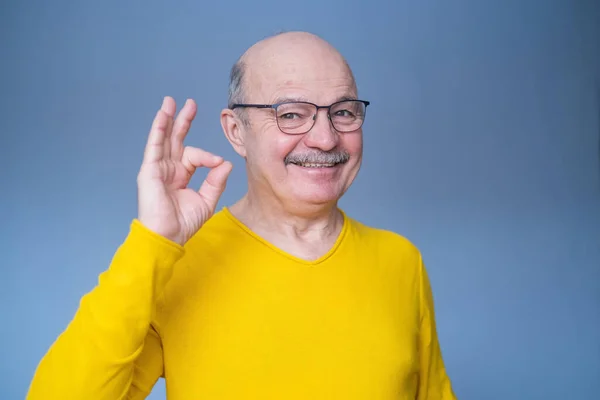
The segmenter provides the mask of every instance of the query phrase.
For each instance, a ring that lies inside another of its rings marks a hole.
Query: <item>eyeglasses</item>
[[[363,124],[366,114],[366,109],[370,102],[361,100],[342,100],[334,103],[328,106],[321,106],[308,102],[286,102],[268,105],[266,104],[233,104],[229,109],[242,108],[250,108],[271,109],[275,110],[277,123],[279,128],[283,133],[295,135],[302,134],[309,132],[316,122],[317,113],[319,109],[327,109],[328,118],[336,131],[343,133],[352,132],[358,130]]]

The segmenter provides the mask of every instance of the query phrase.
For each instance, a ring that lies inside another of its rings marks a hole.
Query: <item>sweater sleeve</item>
[[[151,326],[144,342],[144,347],[135,363],[132,382],[125,398],[128,400],[143,400],[148,396],[159,378],[164,375],[164,369],[162,347],[160,336],[152,326]]]
[[[133,220],[128,236],[116,252],[109,268],[100,275],[97,285],[81,299],[77,312],[67,327],[52,345],[39,364],[30,385],[27,399],[32,400],[53,398],[94,400],[101,399],[145,398],[154,383],[162,372],[162,352],[159,335],[152,326],[156,305],[176,263],[185,254],[182,247],[146,229],[138,220]]]
[[[420,329],[419,340],[420,368],[419,379],[418,400],[434,399],[445,400],[456,400],[451,383],[446,371],[437,332],[435,316],[433,296],[429,278],[425,267],[420,257],[420,263],[419,267],[420,271],[419,287],[420,295],[419,301],[420,307]]]

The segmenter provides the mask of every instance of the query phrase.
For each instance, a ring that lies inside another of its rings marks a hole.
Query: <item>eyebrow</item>
[[[335,101],[346,101],[353,100],[357,100],[359,99],[355,96],[345,95],[340,97]]]
[[[273,104],[276,104],[288,102],[308,102],[307,98],[303,96],[297,96],[293,97],[287,96],[280,96],[273,101]]]
[[[272,104],[277,104],[289,102],[310,102],[306,97],[302,96],[282,96],[275,99]],[[357,96],[348,95],[344,95],[339,97],[333,103],[341,101],[356,100],[357,100]]]

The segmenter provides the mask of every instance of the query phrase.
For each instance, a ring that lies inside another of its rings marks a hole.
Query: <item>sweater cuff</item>
[[[142,224],[138,219],[134,219],[131,223],[130,227],[130,231],[124,245],[135,249],[136,253],[144,258],[148,257],[154,259],[158,267],[167,266],[171,266],[185,254],[185,248],[177,243],[166,238],[152,231]]]

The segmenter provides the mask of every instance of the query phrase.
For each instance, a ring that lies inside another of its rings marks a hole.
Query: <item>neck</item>
[[[232,214],[250,229],[261,235],[268,237],[276,236],[290,240],[305,242],[317,242],[337,237],[343,225],[343,217],[336,204],[312,205],[287,204],[277,199],[259,195],[249,191],[246,195],[229,208]]]

